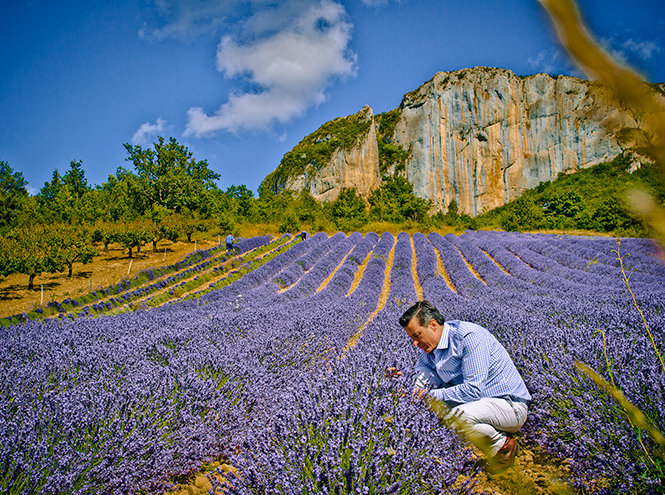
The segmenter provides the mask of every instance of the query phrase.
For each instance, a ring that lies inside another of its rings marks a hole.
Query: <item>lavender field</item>
[[[421,297],[434,302],[448,318],[474,321],[491,330],[510,352],[534,399],[520,438],[523,444],[569,460],[575,489],[596,493],[656,493],[661,489],[663,462],[649,454],[656,448],[648,436],[633,427],[620,407],[574,366],[579,359],[613,382],[661,431],[665,430],[665,377],[641,317],[621,277],[616,239],[471,231],[460,236],[371,234],[316,234],[304,241],[289,240],[265,263],[254,262],[235,278],[157,307],[114,315],[62,317],[24,323],[0,329],[0,485],[4,494],[162,493],[173,478],[198,471],[206,463],[221,457],[239,470],[226,488],[230,494],[305,493],[466,493],[474,479],[472,451],[421,402],[399,392],[410,387],[417,350],[396,321],[404,310]],[[653,242],[645,239],[622,239],[620,246],[633,292],[661,352],[665,349],[665,267]],[[403,375],[394,381],[384,377],[386,367],[398,367]]]

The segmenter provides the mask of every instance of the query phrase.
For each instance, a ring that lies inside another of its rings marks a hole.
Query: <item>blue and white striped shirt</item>
[[[441,338],[436,349],[429,354],[422,351],[416,365],[417,376],[415,387],[430,389],[430,394],[437,399],[444,401],[449,407],[478,400],[487,397],[502,397],[509,396],[529,401],[531,397],[522,378],[505,349],[488,330],[476,324],[463,321],[456,320],[444,322]]]

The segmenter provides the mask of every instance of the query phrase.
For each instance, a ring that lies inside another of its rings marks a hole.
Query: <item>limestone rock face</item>
[[[439,72],[431,80],[405,96],[399,108],[400,118],[392,134],[382,138],[411,151],[405,172],[417,195],[433,200],[433,211],[445,210],[452,199],[458,203],[459,211],[474,215],[502,205],[543,181],[555,179],[560,172],[570,172],[612,159],[623,151],[643,146],[647,141],[648,130],[641,127],[638,117],[609,103],[601,86],[593,82],[566,76],[553,77],[546,74],[518,77],[509,70],[479,67],[452,72]],[[380,160],[377,143],[378,116],[374,117],[370,108],[365,106],[364,113],[375,121],[369,133],[349,151],[337,149],[328,163],[318,165],[316,172],[281,181],[287,188],[298,190],[306,188],[319,200],[334,200],[342,187],[354,187],[365,197],[380,184]]]
[[[296,177],[287,178],[285,182],[285,188],[297,191],[308,189],[314,198],[320,201],[331,201],[337,198],[342,188],[355,188],[361,196],[368,197],[371,191],[380,186],[381,180],[379,173],[379,156],[375,126],[371,125],[367,134],[359,140],[355,146],[348,151],[341,147],[336,149],[327,163],[317,165],[314,173],[308,172]],[[363,117],[373,122],[373,112],[369,106],[365,106],[362,110]]]

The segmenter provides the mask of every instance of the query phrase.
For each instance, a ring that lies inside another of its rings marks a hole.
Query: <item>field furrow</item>
[[[665,430],[665,375],[655,350],[665,350],[665,270],[653,243],[632,238],[621,240],[619,252],[633,273],[635,301],[621,279],[616,240],[490,232],[468,232],[459,236],[433,234],[316,234],[303,241],[283,239],[269,245],[257,238],[254,252],[206,265],[214,256],[184,265],[179,274],[194,268],[191,276],[127,302],[127,306],[169,294],[168,304],[137,312],[26,322],[0,330],[0,461],[6,467],[0,478],[3,487],[23,486],[24,493],[165,493],[171,480],[198,479],[211,469],[210,483],[230,494],[269,493],[423,493],[469,493],[499,489],[511,495],[522,489],[564,490],[565,485],[552,477],[565,476],[573,491],[604,494],[635,493],[660,481],[651,461],[657,445],[647,435],[635,429],[615,401],[578,370],[575,363],[581,360],[617,386],[657,429]],[[424,298],[438,306],[448,320],[474,321],[484,326],[506,347],[533,397],[527,422],[517,436],[524,449],[509,477],[493,479],[473,470],[473,452],[426,407],[409,396],[418,352],[398,323],[399,316],[411,305]],[[205,284],[179,291],[177,284],[193,283],[195,277],[212,276]],[[237,470],[238,475],[222,474],[219,460]],[[182,485],[176,493],[203,493],[197,487]],[[389,366],[402,374],[385,376]]]

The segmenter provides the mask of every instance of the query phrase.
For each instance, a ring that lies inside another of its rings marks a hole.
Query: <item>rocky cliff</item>
[[[634,154],[637,166],[639,149],[648,143],[649,133],[641,124],[639,116],[608,103],[606,90],[597,83],[566,76],[553,77],[546,74],[518,77],[509,70],[479,67],[451,72],[440,72],[416,90],[405,95],[398,109],[374,116],[370,107],[366,107],[357,114],[329,122],[307,137],[285,156],[277,169],[266,178],[265,185],[274,189],[309,190],[315,198],[326,201],[335,199],[342,187],[354,187],[366,198],[380,183],[382,173],[401,173],[406,175],[418,196],[432,199],[434,210],[444,210],[452,199],[458,203],[460,211],[473,215],[504,204],[543,181],[552,180],[561,172],[569,172],[610,160],[625,150]],[[654,89],[665,104],[662,87]]]

